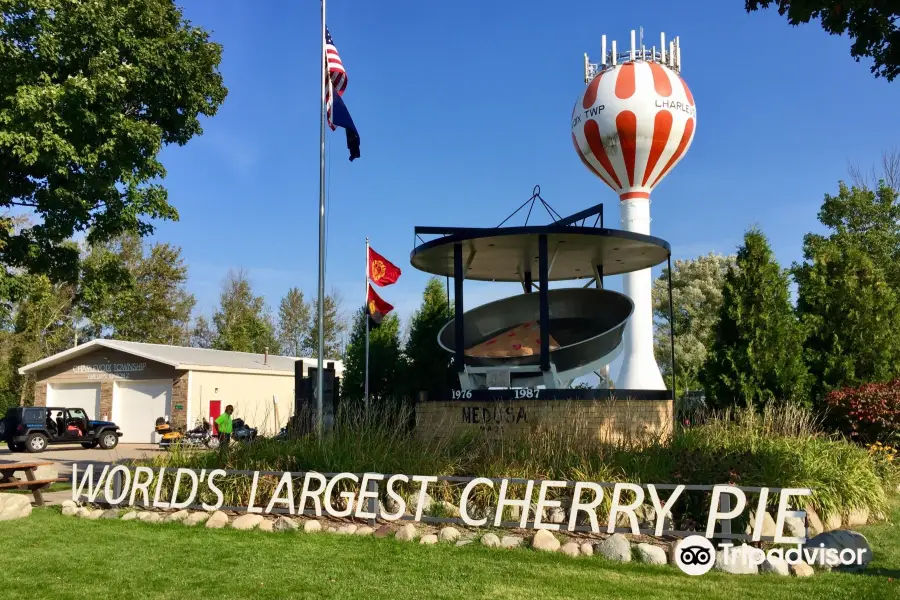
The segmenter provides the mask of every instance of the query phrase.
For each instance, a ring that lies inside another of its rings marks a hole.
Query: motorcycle
[[[232,422],[232,432],[231,437],[232,441],[244,443],[250,443],[256,440],[258,436],[258,428],[253,428],[246,424],[244,420],[240,418],[235,418]]]
[[[162,417],[156,420],[155,432],[161,436],[159,443],[160,449],[167,450],[176,445],[186,447],[205,447],[211,449],[217,449],[219,446],[219,439],[213,435],[209,423],[203,420],[198,421],[198,425],[194,428],[186,432],[182,432],[172,427],[171,424]]]

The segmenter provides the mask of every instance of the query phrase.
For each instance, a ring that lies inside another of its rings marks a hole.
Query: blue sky
[[[794,29],[773,11],[747,15],[741,1],[606,3],[603,9],[579,2],[457,0],[453,2],[331,0],[327,21],[350,78],[344,98],[362,136],[362,158],[349,164],[343,131],[328,132],[328,287],[342,291],[346,311],[363,303],[364,241],[368,235],[374,248],[404,269],[400,282],[381,291],[405,322],[418,305],[427,276],[409,266],[414,225],[493,226],[541,187],[543,197],[563,215],[606,201],[608,214],[618,215],[616,195],[584,168],[571,147],[569,117],[582,88],[582,54],[599,57],[601,33],[626,43],[631,29],[643,26],[648,40],[681,35],[683,73],[698,104],[697,132],[690,151],[654,192],[652,233],[670,241],[676,259],[734,250],[748,226],[760,225],[783,265],[801,258],[802,235],[817,228],[816,214],[824,193],[834,193],[850,161],[868,167],[877,162],[882,150],[900,144],[900,82],[889,84],[849,57],[849,39],[826,35],[816,23]],[[209,30],[225,50],[221,68],[229,94],[218,115],[204,123],[205,135],[163,153],[171,202],[180,212],[180,221],[159,224],[155,238],[182,246],[199,311],[211,314],[228,268],[243,268],[274,311],[287,288],[298,285],[311,298],[316,288],[318,207],[319,3],[314,1],[183,0],[186,17]],[[515,293],[516,286],[472,283],[466,287],[468,306]]]

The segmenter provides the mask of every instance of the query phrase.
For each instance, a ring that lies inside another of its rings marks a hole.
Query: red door
[[[209,415],[212,422],[213,433],[218,436],[218,428],[214,421],[221,415],[221,400],[211,400],[209,404]]]

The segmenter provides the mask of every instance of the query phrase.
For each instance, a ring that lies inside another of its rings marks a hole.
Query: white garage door
[[[79,383],[77,384],[51,384],[48,391],[47,406],[65,408],[82,408],[90,419],[100,419],[100,383]]]
[[[124,443],[151,443],[155,441],[154,427],[157,418],[171,415],[172,384],[171,380],[117,383],[113,400],[113,420],[120,428],[123,434],[119,440]]]

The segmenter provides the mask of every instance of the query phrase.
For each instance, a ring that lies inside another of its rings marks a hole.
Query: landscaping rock
[[[75,513],[75,516],[81,518],[88,518],[91,513],[91,512],[88,508],[84,507],[79,507]]]
[[[786,517],[783,535],[789,537],[806,538],[808,537],[804,520],[798,517]]]
[[[774,557],[767,557],[759,567],[759,573],[771,573],[783,576],[790,576],[790,566],[785,560]]]
[[[137,519],[140,513],[136,511],[129,511],[122,516],[120,520],[123,521],[128,521]],[[62,514],[65,514],[65,508]]]
[[[726,565],[723,549],[717,552],[714,567],[717,571],[718,570],[733,574],[757,574],[759,569],[757,565],[750,562],[751,555],[761,550],[748,546],[735,546],[729,549],[729,560]]]
[[[258,524],[258,529],[261,531],[270,532],[274,532],[274,520],[264,519]]]
[[[459,547],[471,544],[473,543],[473,540],[469,539],[464,539],[466,540],[461,540],[457,541],[455,545]]]
[[[439,535],[439,541],[446,541],[450,542],[458,540],[461,536],[461,534],[456,528],[452,527],[445,527],[440,530]]]
[[[195,526],[206,522],[210,517],[210,513],[204,512],[193,512],[181,522],[187,526]]]
[[[437,535],[433,534],[422,536],[419,543],[423,545],[433,545],[438,543],[438,539]]]
[[[459,510],[457,506],[450,502],[446,501],[441,501],[439,504],[443,513],[448,517],[459,517]]]
[[[395,538],[402,541],[411,541],[415,540],[418,534],[415,528],[412,524],[407,524],[397,531]]]
[[[150,511],[146,511],[140,513],[137,518],[142,522],[153,523],[158,523],[161,521],[161,517],[159,513]]]
[[[856,554],[858,550],[863,550],[861,564],[843,565],[832,567],[837,571],[852,572],[864,570],[872,558],[871,548],[866,538],[860,533],[848,530],[837,530],[821,534],[807,541],[807,546],[811,548],[819,548],[824,544],[823,550],[836,549],[839,553],[846,549],[853,550]]]
[[[489,533],[482,536],[481,540],[481,544],[487,547],[491,548],[495,548],[500,547],[501,542],[497,535]]]
[[[373,533],[374,537],[382,538],[392,536],[395,530],[390,524],[383,524]]]
[[[631,562],[631,546],[629,541],[625,538],[623,534],[617,533],[603,540],[598,544],[596,549],[599,554],[607,559],[622,562]]]
[[[296,521],[284,516],[280,516],[273,524],[273,530],[278,532],[287,531],[293,531],[297,530],[299,526]]]
[[[306,520],[303,525],[304,532],[308,533],[312,533],[319,532],[323,529],[320,522],[315,520]]]
[[[594,552],[594,549],[592,544],[586,542],[581,544],[580,549],[581,554],[585,556],[593,556]]]
[[[641,543],[636,546],[637,558],[644,563],[658,565],[665,565],[668,561],[666,552],[664,549],[654,545],[645,543]]]
[[[109,509],[104,511],[103,511],[99,518],[102,519],[117,519],[119,515],[119,509]]]
[[[761,536],[775,536],[776,528],[776,524],[774,519],[769,512],[764,513]],[[756,521],[756,513],[751,511],[749,517],[749,521],[745,529],[745,534],[752,536]]]
[[[22,494],[1,493],[0,496],[0,521],[6,521],[24,518],[28,517],[32,511],[32,506],[29,496]]]
[[[78,506],[76,502],[72,500],[65,500],[59,505],[63,508],[69,507],[73,508],[77,508]]]
[[[358,527],[354,533],[354,535],[363,536],[368,536],[373,535],[375,531],[372,527],[366,526],[361,526],[363,527]]]
[[[656,512],[654,507],[646,504],[643,504],[634,511],[638,519],[639,528],[655,530],[656,526]],[[672,530],[675,528],[670,514],[667,514],[663,521],[663,531]],[[625,523],[620,526],[630,527],[630,522],[625,516]],[[625,515],[620,515],[621,519]]]
[[[806,508],[807,518],[808,537],[814,537],[825,531],[824,525],[816,512],[811,508]]]
[[[231,528],[239,530],[251,530],[257,527],[264,519],[262,515],[256,514],[243,514],[235,519],[231,524]]]
[[[355,533],[358,528],[358,526],[354,524],[348,524],[340,527],[336,530],[336,533],[343,534],[351,534]]]
[[[580,549],[577,543],[573,542],[569,542],[563,545],[562,545],[559,551],[564,554],[573,557],[579,556],[580,552]]]
[[[219,511],[215,511],[206,521],[205,526],[207,528],[216,529],[223,528],[229,523],[229,519],[227,515],[223,512]]]
[[[549,512],[547,518],[547,522],[554,524],[561,524],[565,522],[566,518],[566,513],[562,508],[558,507],[553,507]]]
[[[105,513],[104,509],[94,509],[89,512],[90,513],[83,518],[90,520],[97,520]]]
[[[532,540],[532,547],[539,550],[554,552],[558,551],[562,545],[551,532],[547,530],[539,530],[534,536]]]
[[[796,577],[809,577],[814,575],[814,571],[811,566],[804,562],[798,562],[798,563],[789,565],[789,569],[792,574]]]
[[[840,530],[842,525],[842,520],[840,515],[835,513],[830,515],[825,519],[823,523],[825,532],[836,530]]]
[[[843,517],[843,527],[848,528],[866,525],[869,519],[869,512],[867,508],[863,508],[859,509],[853,510]]]
[[[61,511],[63,516],[75,516],[78,510],[78,507],[73,505],[74,506],[63,506]]]
[[[523,537],[515,536],[505,536],[500,539],[500,547],[508,549],[517,548],[523,545],[524,541]]]
[[[182,522],[190,516],[190,512],[186,510],[179,510],[179,511],[169,514],[165,519],[166,522]]]

